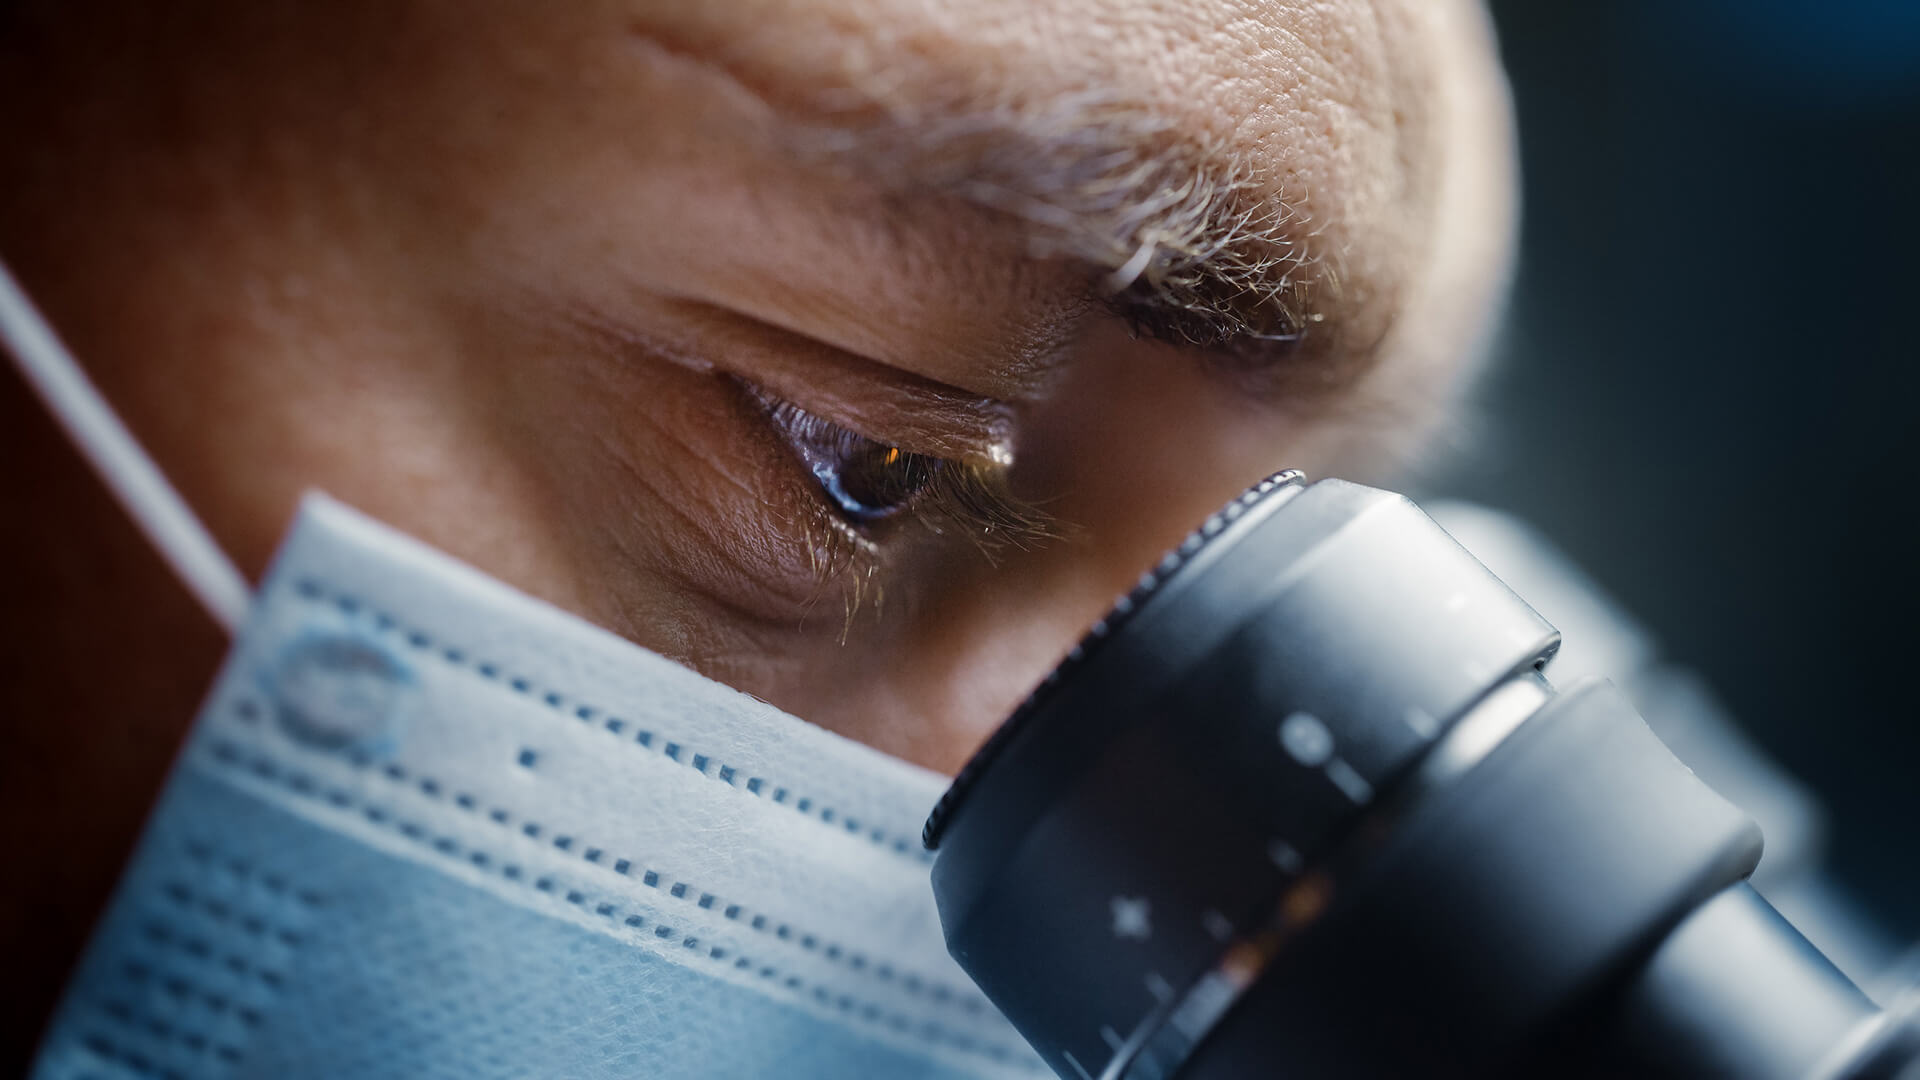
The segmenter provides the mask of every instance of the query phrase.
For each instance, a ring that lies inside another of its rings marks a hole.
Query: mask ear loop
[[[245,579],[127,428],[15,281],[4,262],[0,262],[0,337],[24,377],[125,510],[203,607],[231,636],[246,619],[252,593]]]

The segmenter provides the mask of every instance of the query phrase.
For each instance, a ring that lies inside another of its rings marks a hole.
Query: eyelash
[[[1013,494],[1007,487],[1006,469],[999,465],[921,455],[871,439],[818,416],[749,384],[746,388],[766,414],[776,433],[806,468],[828,509],[850,528],[864,533],[902,518],[916,521],[938,536],[957,531],[990,556],[1009,546],[1024,550],[1056,534],[1046,512]],[[901,466],[913,485],[894,505],[864,511],[839,477],[829,476],[834,459],[855,462],[861,453],[883,453],[883,464]]]

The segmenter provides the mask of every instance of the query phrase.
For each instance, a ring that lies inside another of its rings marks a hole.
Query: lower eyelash
[[[1004,470],[942,459],[943,465],[928,488],[922,490],[902,512],[938,537],[953,531],[968,538],[989,562],[995,564],[1006,547],[1028,550],[1063,533],[1043,510],[1007,492]],[[870,608],[876,621],[884,615],[886,595],[877,546],[860,528],[845,521],[824,504],[816,503],[819,513],[806,524],[806,541],[819,596],[837,580],[845,583],[839,644],[845,646],[862,608]]]
[[[837,581],[845,582],[845,590],[842,596],[843,615],[840,639],[842,646],[848,641],[854,620],[863,606],[871,606],[877,619],[884,607],[884,589],[877,573],[879,561],[873,544],[823,510],[817,520],[806,523],[806,544],[812,565],[816,591],[813,603],[817,603],[828,587]]]
[[[1011,493],[1004,467],[948,460],[907,510],[938,536],[950,528],[969,538],[991,560],[1007,547],[1025,551],[1060,536],[1056,521],[1040,507]]]

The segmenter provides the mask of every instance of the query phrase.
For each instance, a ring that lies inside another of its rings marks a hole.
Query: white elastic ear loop
[[[15,281],[4,262],[0,262],[0,339],[15,358],[17,367],[134,521],[212,617],[231,634],[245,621],[251,592],[242,575],[111,408]]]

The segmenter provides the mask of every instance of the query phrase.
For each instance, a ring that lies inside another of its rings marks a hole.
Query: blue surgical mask
[[[308,496],[259,591],[251,595],[0,269],[0,331],[27,373],[196,594],[235,628],[235,642],[50,1028],[32,1075],[39,1080],[102,1078],[726,1077],[945,1078],[1045,1075],[1044,1068],[946,955],[916,834],[944,779],[802,722],[529,597],[320,495]]]

